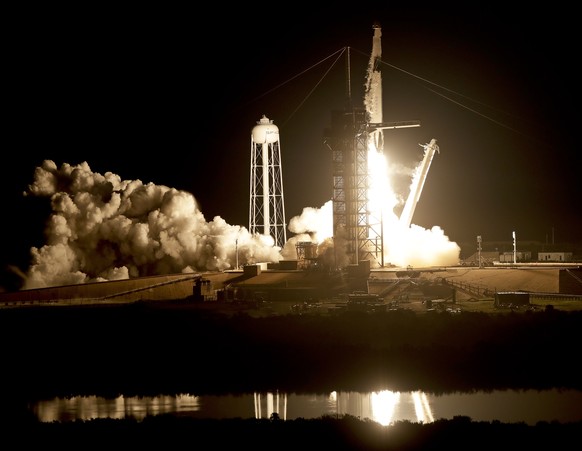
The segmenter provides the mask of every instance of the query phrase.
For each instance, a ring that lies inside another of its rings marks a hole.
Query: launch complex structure
[[[324,144],[331,150],[333,187],[332,201],[333,207],[333,233],[336,267],[368,261],[371,268],[385,267],[383,213],[370,206],[370,195],[373,182],[369,160],[370,152],[383,152],[383,134],[385,130],[419,127],[420,121],[383,122],[382,106],[381,53],[381,27],[375,23],[371,56],[368,66],[364,106],[355,106],[352,100],[351,85],[350,48],[346,52],[346,101],[344,109],[331,111],[331,127],[325,130]],[[279,135],[278,127],[264,115],[251,132],[251,165],[249,227],[250,232],[270,236],[276,246],[283,247],[287,239]],[[435,138],[425,146],[425,157],[412,184],[409,196],[400,217],[401,226],[409,227],[433,157],[438,148]]]
[[[331,111],[331,127],[325,131],[325,143],[332,152],[333,203],[333,229],[336,258],[341,249],[350,264],[357,264],[368,259],[371,267],[384,267],[384,228],[382,212],[371,211],[369,196],[372,182],[368,156],[371,151],[383,152],[383,134],[385,130],[419,127],[420,121],[383,122],[382,105],[381,73],[379,69],[381,61],[381,27],[375,23],[372,51],[368,69],[364,106],[355,106],[352,101],[350,82],[350,52],[348,46],[346,54],[347,63],[346,104],[344,109]],[[413,184],[407,201],[400,217],[400,223],[409,226],[433,157],[438,148],[434,138],[430,144],[424,145],[425,156],[417,177]]]

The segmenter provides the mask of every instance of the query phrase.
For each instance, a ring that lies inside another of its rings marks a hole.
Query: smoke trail
[[[122,180],[118,175],[108,172],[104,174],[94,173],[86,162],[73,166],[64,162],[59,169],[52,160],[45,160],[41,166],[36,168],[33,181],[24,195],[50,197],[52,209],[45,231],[47,243],[40,248],[31,248],[32,263],[27,272],[23,288],[27,289],[156,275],[231,269],[237,258],[241,265],[267,261],[278,262],[281,258],[280,250],[267,236],[251,235],[245,227],[228,225],[219,215],[207,222],[193,195],[187,192],[151,183],[144,184],[139,180]]]

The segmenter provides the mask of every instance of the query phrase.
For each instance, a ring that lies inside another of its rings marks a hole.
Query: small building
[[[518,252],[511,252],[504,252],[500,253],[499,258],[499,263],[514,263],[514,259],[517,262],[527,262],[531,261],[531,252],[518,251]]]
[[[571,262],[573,257],[573,252],[538,252],[538,261],[545,262]]]
[[[193,287],[193,291],[192,300],[196,302],[202,302],[209,298],[214,296],[214,292],[211,281],[203,278],[199,278],[195,280]]]
[[[251,265],[245,265],[243,268],[243,272],[245,276],[256,276],[261,274],[263,268],[262,268],[260,264],[255,264]]]

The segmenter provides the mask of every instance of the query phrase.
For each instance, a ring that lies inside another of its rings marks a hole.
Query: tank
[[[261,119],[257,121],[257,125],[252,129],[252,136],[253,142],[257,143],[266,144],[270,144],[279,141],[279,130],[277,126],[273,124],[273,120],[268,119],[264,114]]]

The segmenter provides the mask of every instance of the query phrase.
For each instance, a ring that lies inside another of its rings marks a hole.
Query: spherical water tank
[[[257,125],[252,129],[252,136],[253,142],[263,144],[268,144],[276,142],[279,140],[279,130],[277,126],[273,124],[273,121],[268,119],[264,114],[261,120],[257,121]]]

